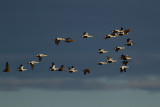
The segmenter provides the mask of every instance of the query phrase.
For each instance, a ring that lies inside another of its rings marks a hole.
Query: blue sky
[[[137,102],[137,107],[144,107],[152,103],[155,106],[160,105],[156,99],[160,97],[159,93],[160,87],[159,65],[160,51],[158,48],[159,44],[159,26],[160,22],[159,5],[160,1],[156,0],[153,1],[149,0],[145,1],[141,0],[99,0],[101,1],[93,0],[66,0],[30,0],[26,1],[20,0],[0,0],[0,11],[1,15],[0,20],[0,38],[0,71],[4,69],[6,61],[8,61],[12,70],[14,71],[8,73],[0,72],[0,85],[1,101],[4,98],[10,101],[17,102],[16,107],[24,105],[27,107],[26,103],[26,99],[29,99],[30,107],[41,107],[43,104],[49,106],[54,104],[58,107],[75,105],[84,101],[85,102],[84,106],[88,107],[90,106],[97,107],[97,105],[106,105],[113,107],[117,106],[124,107],[132,106],[133,102]],[[123,37],[117,37],[112,39],[104,40],[104,36],[111,33],[112,30],[121,28],[119,27],[130,28],[134,30]],[[121,54],[126,54],[131,56],[134,60],[129,65],[130,67],[127,72],[122,74],[118,71],[121,64],[119,58]],[[62,72],[49,72],[48,69],[53,61],[57,67],[63,64],[67,68],[73,65],[78,69],[78,73],[71,74],[66,71]],[[37,60],[35,54],[43,53],[49,56],[45,57],[41,63],[35,65],[35,69],[31,70],[30,66],[27,63],[32,60]],[[117,53],[112,49],[119,45],[124,46],[127,38],[131,38],[136,45],[129,47]],[[70,37],[78,41],[72,43],[68,43],[61,42],[57,47],[52,39],[58,37]],[[118,61],[113,64],[109,64],[102,66],[95,64],[101,61],[105,61],[109,55]],[[16,69],[22,63],[28,70],[25,72],[17,72]],[[95,37],[86,39],[81,38],[83,32],[88,32]],[[100,47],[110,52],[100,56],[97,52]],[[82,70],[86,68],[91,68],[93,69],[89,75],[83,75]],[[4,101],[0,106],[10,107],[12,103],[8,104]],[[68,103],[68,96],[70,96],[74,101]],[[62,103],[58,103],[57,97],[62,99]],[[21,95],[28,96],[23,99]],[[127,103],[123,101],[122,99],[127,99]],[[20,103],[15,99],[21,99]],[[107,104],[104,99],[109,100]],[[87,102],[85,99],[91,99]],[[118,98],[113,102],[114,98]],[[55,102],[52,103],[52,98]],[[78,97],[77,100],[73,98]],[[33,100],[36,98],[35,103]],[[48,101],[46,98],[48,95]],[[139,99],[143,99],[140,102]],[[39,103],[43,101],[45,103]],[[99,103],[95,103],[96,100]]]

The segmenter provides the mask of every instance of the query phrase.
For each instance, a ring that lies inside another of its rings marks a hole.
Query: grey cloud
[[[160,77],[158,76],[146,76],[144,77],[141,76],[137,77],[131,77],[130,79],[122,78],[106,78],[102,77],[98,78],[88,78],[84,79],[70,78],[37,78],[33,79],[26,78],[28,79],[10,78],[6,78],[8,77],[2,78],[0,80],[0,90],[7,90],[5,91],[14,90],[18,90],[24,88],[35,88],[39,89],[56,90],[115,90],[126,89],[130,89],[130,88],[134,89],[151,90],[149,91],[155,90],[159,90],[160,88]]]

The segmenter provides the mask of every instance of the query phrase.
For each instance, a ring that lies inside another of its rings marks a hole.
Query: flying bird
[[[54,38],[56,39],[52,39],[54,40],[56,45],[58,46],[58,44],[59,44],[61,40],[65,40],[65,38]]]
[[[23,71],[28,70],[23,68],[25,67],[21,64],[19,68],[18,67],[18,71]]]
[[[131,56],[125,55],[122,54],[120,58],[123,60],[129,60],[133,58],[129,57]]]
[[[34,57],[38,57],[39,61],[40,63],[42,59],[42,57],[47,56],[48,55],[43,54],[39,54]]]
[[[125,30],[124,31],[124,35],[128,34],[130,31],[134,31],[131,29],[127,29]]]
[[[103,54],[103,53],[107,53],[109,51],[104,51],[104,49],[99,49],[98,53]]]
[[[119,35],[117,33],[113,33],[113,34],[106,35],[104,38],[106,39],[116,37]]]
[[[103,65],[108,63],[106,62],[101,62],[97,63],[99,65]]]
[[[60,68],[56,68],[54,63],[52,61],[52,65],[49,70],[51,71],[55,71],[59,69]]]
[[[56,71],[63,71],[67,69],[64,69],[64,65],[60,65],[62,66]]]
[[[40,63],[36,61],[32,61],[27,63],[30,64],[33,71],[34,65],[34,64],[38,63]]]
[[[93,69],[89,69],[87,68],[83,70],[84,75],[86,75],[86,73],[91,73],[89,72]]]
[[[122,26],[120,29],[114,30],[113,29],[112,33],[119,33],[124,32],[124,28]]]
[[[121,66],[120,69],[121,74],[123,71],[126,72],[126,69],[130,67],[128,66]]]
[[[75,70],[73,65],[72,67],[68,67],[69,69],[69,71],[67,72],[74,73],[72,72],[77,72],[79,70]]]
[[[77,41],[75,40],[71,40],[71,38],[66,38],[65,42],[69,43],[72,42]]]
[[[135,44],[135,43],[130,42],[132,41],[132,40],[128,38],[127,41],[128,42],[124,45],[129,46],[131,46]]]
[[[125,49],[125,47],[121,47],[119,46],[113,49],[117,52],[122,49]]]
[[[122,64],[126,66],[130,61],[131,63],[131,60],[125,60],[121,62]]]
[[[7,61],[6,64],[5,69],[1,72],[6,72],[13,71],[9,69],[9,63]]]
[[[127,34],[131,31],[134,31],[132,29],[128,29],[124,30],[122,27],[118,30],[111,31],[117,33],[118,33],[118,35],[122,36]]]
[[[107,56],[107,59],[109,59],[105,62],[110,63],[116,62],[116,60],[113,60],[113,58]]]
[[[89,33],[85,32],[84,31],[82,38],[89,38],[94,36],[92,36],[87,34]]]

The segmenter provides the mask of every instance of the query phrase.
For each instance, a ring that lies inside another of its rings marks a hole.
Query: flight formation
[[[112,33],[105,36],[104,35],[104,39],[108,39],[113,38],[118,36],[122,36],[127,35],[130,31],[134,31],[131,29],[125,29],[121,27],[122,28],[114,30],[111,32]],[[121,59],[122,66],[119,67],[120,72],[122,73],[124,71],[125,73],[128,67],[129,69],[128,63],[132,62],[132,58],[128,55],[126,55],[122,54],[119,58]],[[67,68],[69,69],[64,68],[64,65],[61,65],[58,69],[56,66],[54,62],[53,61],[50,67],[49,66],[49,71],[63,71],[68,70],[69,74],[70,73],[78,72],[79,71],[75,69],[74,66],[71,66]],[[124,43],[123,45],[127,46],[125,47],[123,46],[118,46],[114,48],[114,50],[116,53],[123,49],[127,49],[125,48],[127,47],[131,47],[129,46],[135,45],[129,37],[126,41],[125,45]],[[63,38],[60,37],[52,39],[54,40],[56,46],[57,44],[57,46],[63,41],[68,43],[75,42],[77,41],[75,40],[70,39],[72,38]],[[31,61],[27,63],[30,64],[32,70],[34,69],[34,65],[39,63],[41,62],[43,57],[47,57],[49,55],[43,54],[37,54],[39,55],[34,56],[38,58],[38,61]],[[113,58],[108,56],[107,55],[107,60],[102,62],[99,62],[96,64],[100,65],[104,65],[110,63],[114,63],[118,61]],[[98,49],[97,53],[100,54],[105,54],[109,53],[109,51],[102,49]],[[86,32],[85,31],[81,37],[84,38],[90,38],[95,36],[90,35]],[[9,64],[7,61],[6,64],[5,69],[1,72],[6,72],[13,71],[9,68]],[[82,70],[84,75],[86,75],[88,72],[89,74],[92,69],[90,68],[84,68],[86,69]],[[27,69],[26,70],[22,64],[18,67],[17,71],[26,71]]]

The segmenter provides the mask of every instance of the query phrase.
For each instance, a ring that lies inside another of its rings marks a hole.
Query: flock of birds
[[[131,31],[133,30],[131,29],[125,29],[121,27],[120,29],[114,30],[113,30],[111,34],[105,36],[104,38],[107,39],[119,36],[122,36],[127,34]],[[120,68],[120,72],[122,73],[123,71],[126,72],[126,69],[129,68],[128,63],[132,61],[130,56],[122,54],[120,58],[121,58],[122,62],[121,61],[122,65]],[[41,62],[43,57],[44,57],[48,56],[44,54],[37,54],[39,55],[34,56],[38,58],[38,61],[32,61],[27,63],[30,64],[32,70],[34,69],[34,65]],[[63,38],[59,37],[54,39],[53,39],[56,45],[59,45],[60,41],[64,41],[70,43],[68,42],[73,42],[77,40],[73,40],[70,38]],[[62,71],[67,70],[64,67],[64,65],[61,65],[60,68],[56,68],[55,64],[53,63],[55,62],[52,62],[52,66],[50,67],[49,68],[50,71]],[[101,65],[103,65],[109,63],[113,63],[117,61],[112,59],[114,58],[112,58],[107,56],[107,58],[108,60],[104,62],[100,62],[96,64]],[[75,69],[74,66],[70,66],[72,67],[68,67],[68,72],[73,73],[73,72],[77,72],[78,70]],[[6,64],[5,69],[1,72],[8,72],[13,70],[9,69],[9,64],[7,61]],[[126,46],[131,46],[135,44],[136,43],[133,43],[131,39],[128,38],[127,41]],[[89,35],[86,31],[85,33],[84,31],[82,38],[90,38],[94,36]],[[118,52],[120,50],[125,49],[125,47],[118,46],[114,48],[115,52]],[[22,64],[21,64],[19,68],[18,67],[17,71],[26,71],[27,69],[26,70]],[[85,75],[91,71],[92,69],[87,68],[83,70],[84,75]],[[108,53],[108,51],[106,51],[103,49],[99,49],[98,53],[101,54]]]

